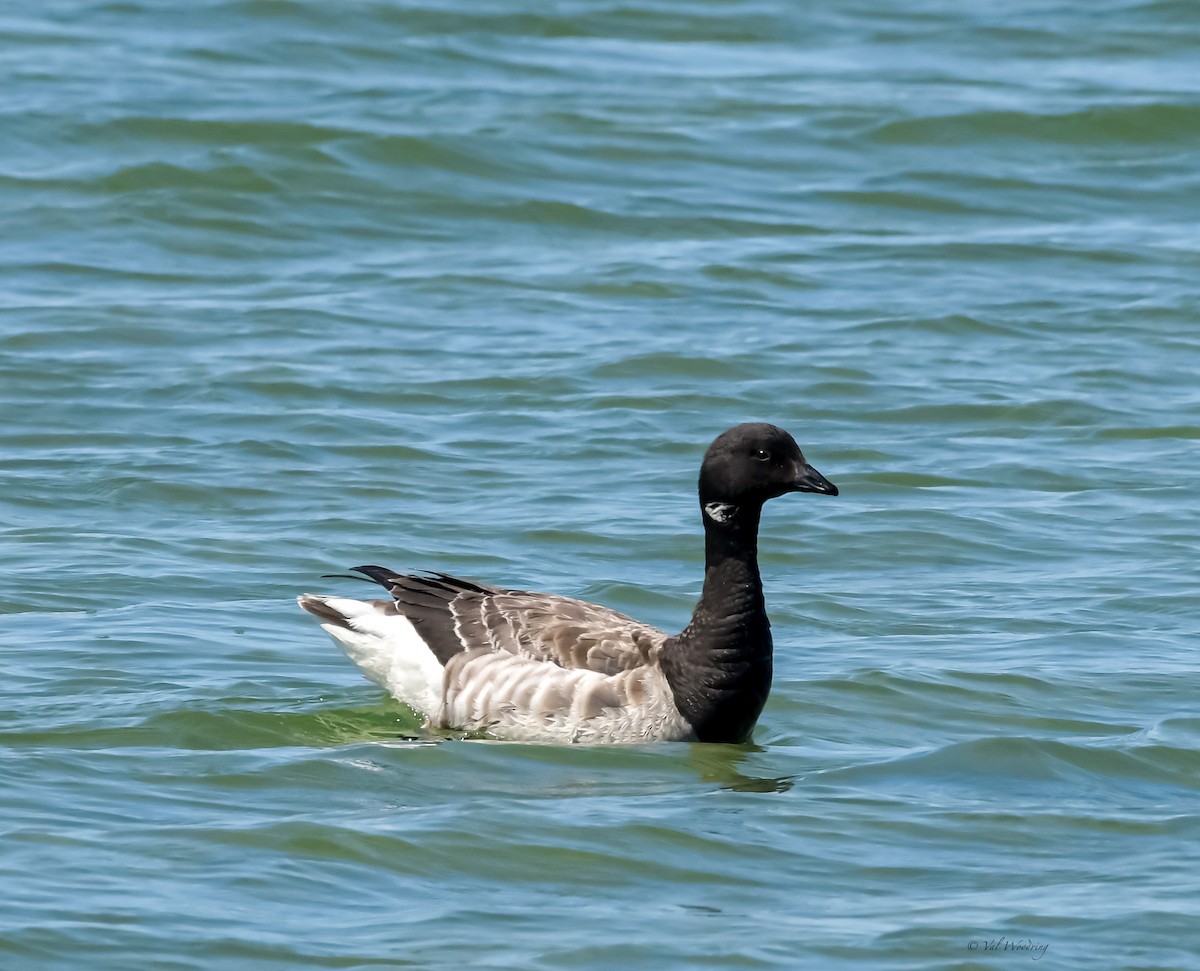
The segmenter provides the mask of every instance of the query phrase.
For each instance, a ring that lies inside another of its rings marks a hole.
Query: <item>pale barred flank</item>
[[[563,668],[511,654],[475,650],[455,656],[445,669],[445,701],[433,723],[434,727],[487,731],[510,740],[592,742],[685,740],[693,734],[674,704],[669,687],[659,670],[645,665],[609,675],[583,668]]]

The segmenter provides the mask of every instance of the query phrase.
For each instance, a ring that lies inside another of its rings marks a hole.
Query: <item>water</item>
[[[3,649],[0,966],[17,969],[475,968],[1200,968],[1200,721],[1195,663],[1198,547],[1200,107],[1195,69],[1200,13],[1188,0],[1096,3],[856,2],[807,11],[779,0],[721,3],[56,2],[0,11],[5,100],[0,117],[0,505]],[[776,687],[751,745],[572,749],[423,738],[413,717],[366,682],[292,602],[296,592],[349,589],[319,575],[371,561],[583,596],[678,630],[696,597],[702,558],[693,487],[702,448],[722,428],[752,418],[788,426],[843,494],[773,502],[764,519],[762,564],[777,642]]]

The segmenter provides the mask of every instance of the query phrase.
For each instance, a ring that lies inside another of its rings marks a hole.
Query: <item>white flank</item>
[[[304,600],[319,601],[346,619],[346,626],[331,622],[321,623],[322,627],[367,677],[381,686],[396,698],[409,705],[430,720],[437,718],[443,699],[443,668],[407,618],[398,614],[385,614],[372,604],[347,598],[306,594],[297,600],[303,605]]]

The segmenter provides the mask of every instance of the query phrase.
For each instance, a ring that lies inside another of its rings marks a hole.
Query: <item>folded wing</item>
[[[667,637],[666,633],[606,607],[562,596],[487,586],[444,574],[399,575],[378,566],[354,568],[384,586],[392,595],[396,608],[407,617],[443,666],[460,653],[486,651],[548,662],[565,669],[587,670],[608,676],[649,664]]]

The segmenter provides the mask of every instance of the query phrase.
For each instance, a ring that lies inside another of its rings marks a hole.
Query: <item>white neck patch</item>
[[[710,502],[703,505],[703,510],[706,516],[718,523],[726,523],[738,513],[738,507],[732,504],[719,502]]]

